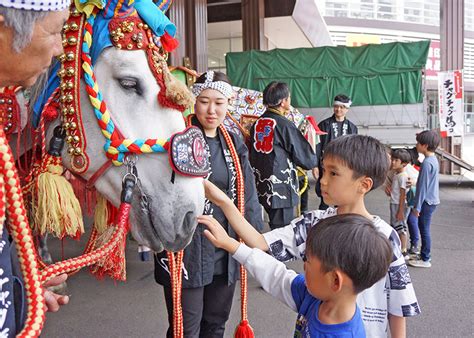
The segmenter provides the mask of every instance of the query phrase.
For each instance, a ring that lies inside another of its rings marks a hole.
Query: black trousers
[[[315,190],[317,195],[320,199],[319,211],[320,210],[326,210],[329,206],[326,204],[325,203],[321,194],[321,188],[320,181],[323,175],[323,172],[322,167],[319,167],[319,177],[317,181],[316,182]]]
[[[269,217],[269,225],[272,230],[274,229],[283,227],[289,224],[296,216],[295,211],[295,207],[292,207],[288,208],[281,208],[275,209],[265,208],[266,211]]]
[[[304,212],[308,211],[308,207],[309,193],[311,187],[309,183],[309,181],[305,190],[300,196],[300,210],[301,214]],[[301,188],[304,184],[304,176],[299,178],[299,187]]]
[[[220,338],[224,336],[225,324],[229,317],[236,283],[229,286],[227,282],[227,275],[213,276],[213,282],[207,286],[196,288],[182,288],[182,295],[183,323],[185,338],[211,337]],[[168,315],[169,327],[167,331],[167,338],[173,338],[173,307],[171,287],[164,287],[164,293]]]

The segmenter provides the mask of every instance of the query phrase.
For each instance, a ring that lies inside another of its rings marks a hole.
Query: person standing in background
[[[416,137],[417,142],[416,147],[418,153],[422,154],[426,157],[422,162],[418,179],[416,186],[416,191],[414,205],[412,212],[418,219],[418,224],[421,240],[421,253],[408,261],[408,265],[415,267],[426,268],[431,267],[431,238],[430,229],[432,216],[440,202],[439,195],[439,164],[434,152],[440,144],[440,137],[437,131],[431,130],[427,130],[418,134]]]
[[[265,88],[263,94],[263,103],[267,106],[267,110],[259,117],[250,130],[250,162],[254,170],[259,200],[268,214],[270,227],[274,229],[288,225],[296,216],[296,207],[299,203],[299,186],[297,174],[297,166],[301,167],[306,170],[311,170],[317,166],[318,160],[311,146],[292,121],[287,119],[285,115],[291,108],[291,97],[287,83],[273,81]]]
[[[320,122],[318,126],[320,130],[328,134],[321,135],[321,141],[317,148],[317,154],[319,162],[319,167],[315,178],[318,178],[316,184],[316,195],[321,199],[319,210],[325,210],[329,207],[324,201],[321,194],[321,189],[320,180],[322,176],[322,161],[321,161],[326,145],[331,141],[340,136],[354,134],[358,134],[358,130],[355,124],[348,120],[346,116],[352,103],[351,99],[347,96],[343,94],[339,94],[335,96],[333,106],[333,115],[330,117]]]

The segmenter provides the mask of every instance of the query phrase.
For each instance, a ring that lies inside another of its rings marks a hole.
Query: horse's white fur
[[[176,174],[174,184],[171,181],[172,171],[166,153],[138,154],[137,170],[139,178],[150,203],[149,216],[140,207],[138,190],[135,191],[131,216],[132,233],[139,243],[146,245],[155,251],[169,250],[174,251],[183,249],[190,241],[197,225],[196,216],[202,214],[204,203],[204,191],[201,178],[189,178]],[[107,47],[102,53],[94,66],[98,84],[116,126],[128,139],[167,138],[174,133],[185,129],[184,119],[179,111],[163,107],[158,103],[157,96],[160,89],[150,69],[144,51],[125,51]],[[107,160],[103,148],[105,139],[100,130],[90,102],[82,82],[81,93],[81,105],[84,128],[87,138],[87,152],[91,161],[89,170],[82,176],[87,179]],[[120,202],[122,177],[126,170],[125,166],[119,167],[111,167],[96,183],[96,189],[117,207]],[[125,77],[132,77],[138,80],[143,91],[141,96],[129,90],[123,89],[118,80]],[[63,154],[65,166],[69,165],[69,158],[65,149]]]

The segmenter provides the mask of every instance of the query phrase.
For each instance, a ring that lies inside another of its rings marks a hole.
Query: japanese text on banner
[[[462,70],[456,70],[452,71],[438,72],[438,85],[440,130],[444,136],[462,136],[464,127],[463,118],[464,118],[463,97],[463,78]]]

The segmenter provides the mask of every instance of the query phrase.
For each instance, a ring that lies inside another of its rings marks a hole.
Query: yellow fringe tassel
[[[47,163],[44,170],[41,171],[35,180],[34,189],[32,196],[32,206],[34,221],[36,227],[40,234],[50,233],[62,239],[65,235],[78,238],[84,231],[81,207],[79,202],[73,191],[71,184],[62,176],[63,170],[62,164],[50,156],[49,158],[45,159]]]
[[[97,194],[97,202],[94,214],[94,226],[96,230],[99,235],[103,234],[104,232],[108,227],[109,214],[107,206],[107,201],[101,194]]]

